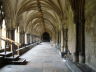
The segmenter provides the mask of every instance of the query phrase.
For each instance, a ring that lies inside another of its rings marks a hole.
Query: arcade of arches
[[[12,61],[16,60],[11,58],[8,56],[12,54],[13,58],[15,58],[15,54],[20,55],[18,56],[22,55],[31,48],[43,42],[49,43],[53,46],[60,51],[61,55],[62,58],[66,58],[66,60],[70,61],[74,63],[74,62],[78,64],[78,62],[81,66],[80,68],[84,66],[85,67],[86,66],[95,71],[96,71],[96,27],[95,29],[96,23],[96,0],[0,0],[0,66],[2,66],[4,64],[10,63],[10,61],[14,62]],[[59,71],[53,71],[56,72],[61,72]],[[36,53],[39,54],[39,53],[40,52]],[[77,71],[75,72],[80,72],[78,71]],[[2,61],[3,59],[3,63]]]

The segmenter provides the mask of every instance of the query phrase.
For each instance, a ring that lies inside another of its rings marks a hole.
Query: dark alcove
[[[45,32],[44,32],[42,36],[42,41],[45,42],[50,42],[50,37],[49,33]]]

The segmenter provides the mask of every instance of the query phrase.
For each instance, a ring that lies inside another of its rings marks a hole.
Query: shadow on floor
[[[74,63],[84,72],[96,72],[96,71],[95,71],[88,66],[89,65],[84,64],[80,64]]]

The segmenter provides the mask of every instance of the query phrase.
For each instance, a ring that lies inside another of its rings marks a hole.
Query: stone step
[[[0,56],[0,62],[5,58],[2,56]]]
[[[14,58],[13,56],[7,57],[5,57],[5,59],[10,60],[17,60],[19,57],[19,55],[14,55]]]
[[[7,57],[12,55],[12,52],[8,52],[8,50],[5,54],[5,52],[1,52],[0,55],[1,56],[5,56],[3,57],[7,56]]]
[[[4,57],[2,56],[0,56],[0,59]]]
[[[27,59],[21,58],[19,60],[15,60],[10,63],[15,64],[23,65],[27,63],[26,60]]]

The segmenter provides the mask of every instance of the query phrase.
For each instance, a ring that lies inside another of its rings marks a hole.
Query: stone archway
[[[49,33],[45,32],[44,32],[42,36],[42,41],[45,42],[50,42],[51,39]]]

